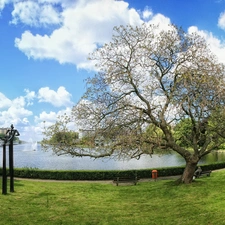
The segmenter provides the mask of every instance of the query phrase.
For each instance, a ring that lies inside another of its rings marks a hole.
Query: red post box
[[[156,180],[158,176],[158,171],[156,170],[152,170],[152,179],[155,179]]]

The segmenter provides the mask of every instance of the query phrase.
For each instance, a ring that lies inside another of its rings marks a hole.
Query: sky
[[[41,141],[44,122],[47,126],[54,123],[59,115],[70,112],[72,107],[78,103],[85,91],[85,79],[94,75],[95,71],[91,61],[87,60],[89,54],[98,47],[111,40],[113,27],[126,24],[137,25],[144,23],[153,23],[163,25],[174,24],[181,27],[187,32],[196,32],[203,36],[220,62],[225,63],[225,0],[126,0],[122,1],[110,0],[0,0],[0,127],[8,127],[12,124],[20,133],[20,139],[28,141],[33,140]]]

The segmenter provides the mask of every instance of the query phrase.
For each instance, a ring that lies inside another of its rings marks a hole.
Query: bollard
[[[153,178],[156,182],[156,180],[158,176],[158,171],[156,170],[152,170],[152,180]]]

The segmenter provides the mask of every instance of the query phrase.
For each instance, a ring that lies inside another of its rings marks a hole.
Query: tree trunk
[[[186,160],[186,165],[183,173],[181,177],[178,181],[180,182],[178,183],[183,183],[187,184],[191,183],[193,179],[194,173],[196,169],[197,163],[198,165],[199,158],[195,157],[191,157],[191,158],[188,159],[190,160]]]

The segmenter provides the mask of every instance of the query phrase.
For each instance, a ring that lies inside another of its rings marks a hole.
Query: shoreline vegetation
[[[132,177],[136,176],[140,179],[148,179],[152,177],[152,168],[150,169],[123,170],[44,170],[33,168],[14,168],[14,177],[20,178],[41,179],[64,180],[113,180],[114,178],[119,176],[124,177]],[[178,166],[180,167],[175,167],[157,168],[158,177],[175,176],[182,174],[185,166]],[[213,170],[211,171],[225,168],[225,162],[216,163],[207,165],[200,165],[203,171]],[[2,175],[2,170],[0,167],[0,175]]]

